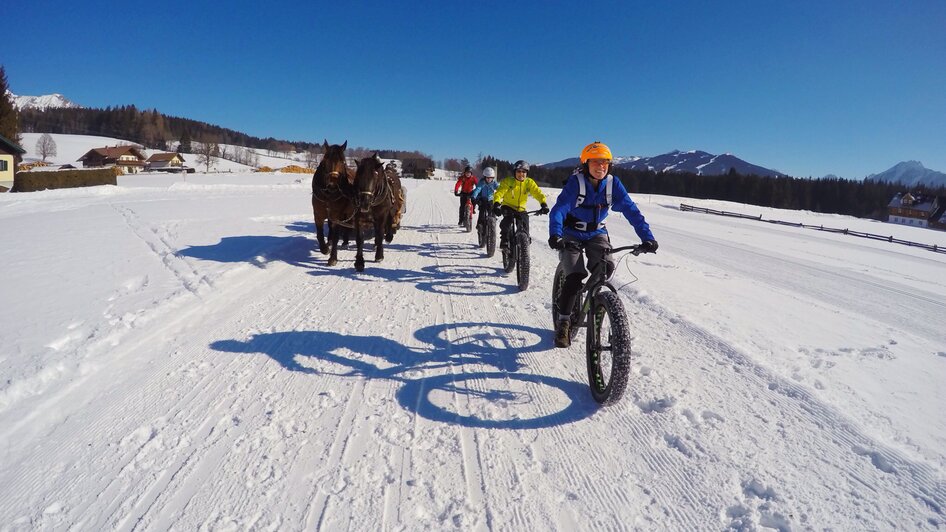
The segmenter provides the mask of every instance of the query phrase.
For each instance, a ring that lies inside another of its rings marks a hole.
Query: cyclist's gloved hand
[[[644,253],[656,253],[657,249],[658,249],[658,245],[657,241],[653,240],[642,241],[640,248]]]
[[[546,203],[542,203],[539,211],[538,214],[543,215],[547,214],[550,212],[548,207]]]
[[[556,236],[551,236],[548,240],[549,245],[551,249],[555,250],[559,250],[564,249],[564,245],[563,238],[560,236],[554,235]]]
[[[504,213],[502,211],[502,207],[500,203],[494,203],[493,206],[493,212],[496,216],[500,216]]]
[[[455,196],[458,197],[461,195],[460,192],[456,192],[455,190]]]

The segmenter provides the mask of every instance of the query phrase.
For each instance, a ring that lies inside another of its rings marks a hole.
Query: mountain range
[[[925,168],[920,161],[905,161],[897,164],[885,171],[877,174],[872,174],[866,177],[865,180],[884,181],[894,183],[899,182],[910,187],[915,187],[921,185],[935,188],[938,187],[946,187],[946,173],[940,172]]]
[[[742,175],[752,174],[761,176],[782,177],[786,175],[778,171],[747,162],[729,153],[716,155],[701,150],[681,151],[675,150],[668,153],[655,156],[629,156],[615,157],[614,166],[635,170],[648,170],[660,173],[669,172],[686,172],[698,175],[723,175],[733,170]],[[864,180],[884,181],[894,183],[899,182],[909,187],[921,185],[936,187],[946,186],[946,173],[925,168],[919,161],[903,161],[882,172],[866,176]],[[7,97],[11,99],[18,110],[29,108],[44,110],[54,108],[83,108],[59,93],[39,96],[18,96],[7,90]],[[578,166],[579,158],[568,158],[558,161],[544,164],[539,166],[552,168],[565,167],[573,168]]]
[[[18,110],[29,108],[44,110],[52,108],[81,108],[81,106],[71,101],[62,95],[57,93],[40,96],[18,96],[7,90],[7,97],[11,99]]]
[[[613,166],[634,170],[647,170],[659,173],[672,172],[686,172],[698,175],[723,175],[733,169],[738,173],[744,175],[752,174],[762,176],[777,177],[786,176],[783,173],[747,162],[731,154],[714,155],[701,150],[681,151],[675,150],[669,153],[648,157],[635,156],[631,157],[615,157]],[[548,168],[569,167],[577,167],[579,163],[579,158],[571,158],[541,165]]]

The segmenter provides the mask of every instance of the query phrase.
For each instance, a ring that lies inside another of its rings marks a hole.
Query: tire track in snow
[[[664,362],[677,380],[686,375],[688,382],[701,381],[699,396],[736,413],[724,417],[710,410],[703,410],[702,423],[708,426],[719,423],[752,426],[760,433],[748,437],[765,452],[769,441],[762,435],[772,431],[780,451],[795,454],[797,468],[783,471],[754,471],[752,453],[747,453],[745,463],[732,462],[733,458],[707,454],[706,446],[698,446],[701,430],[684,432],[683,447],[692,457],[727,463],[741,475],[742,486],[733,486],[742,502],[719,509],[722,514],[742,518],[745,512],[756,511],[751,500],[761,507],[780,497],[782,479],[794,491],[800,488],[817,491],[824,500],[834,500],[839,510],[851,504],[835,496],[865,485],[871,491],[883,490],[890,507],[861,509],[845,518],[855,518],[870,527],[885,522],[894,527],[910,522],[912,516],[927,513],[930,519],[942,521],[946,504],[946,491],[939,472],[926,464],[911,462],[865,435],[851,422],[819,401],[803,387],[768,372],[723,340],[642,297],[629,297],[640,312],[628,315],[637,331],[667,331],[658,340],[656,332],[649,334],[646,343],[661,352],[652,354]],[[671,396],[664,411],[674,417],[682,413],[693,426],[701,421]],[[833,483],[836,477],[849,479],[846,485],[821,484],[810,475],[827,468],[836,472],[826,478]],[[714,478],[697,469],[699,476],[686,478],[694,485],[712,485]],[[667,434],[669,448],[680,449],[679,426]],[[655,434],[668,429],[660,423],[646,428],[636,427]],[[761,513],[760,521],[779,521],[777,512]],[[802,445],[792,437],[804,433],[810,439]],[[814,522],[830,523],[835,516],[823,515]],[[806,456],[814,442],[819,456]],[[694,374],[685,367],[705,369]],[[763,426],[751,423],[752,418],[762,420]],[[687,405],[697,399],[687,394]],[[660,471],[667,471],[666,466],[657,466]],[[646,415],[645,420],[661,416]],[[695,448],[687,450],[687,442]]]

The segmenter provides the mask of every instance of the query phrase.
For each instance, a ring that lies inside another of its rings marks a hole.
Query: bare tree
[[[50,134],[44,133],[38,140],[36,146],[37,154],[42,157],[44,163],[49,156],[57,156],[57,146]]]
[[[317,146],[313,146],[305,152],[305,161],[308,168],[316,168],[322,158],[321,147]]]
[[[214,158],[219,156],[219,145],[215,142],[204,142],[197,144],[197,150],[196,148],[197,160],[197,164],[205,166],[206,172],[209,172],[211,167],[214,165]]]

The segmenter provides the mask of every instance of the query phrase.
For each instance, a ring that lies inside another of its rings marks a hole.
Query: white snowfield
[[[582,332],[570,350],[552,347],[549,285],[558,258],[546,245],[547,217],[532,219],[532,284],[525,293],[457,227],[452,182],[408,180],[408,214],[382,262],[355,273],[352,250],[343,250],[334,269],[315,248],[307,178],[255,174],[213,175],[119,177],[119,186],[0,195],[3,278],[0,295],[0,530],[933,530],[946,528],[946,255],[879,241],[679,211],[679,202],[945,245],[946,233],[849,218],[661,196],[636,196],[660,244],[659,254],[626,258],[614,275],[633,330],[633,367],[626,396],[616,405],[600,410],[588,394]],[[627,223],[613,215],[609,224],[614,245],[639,242]]]

